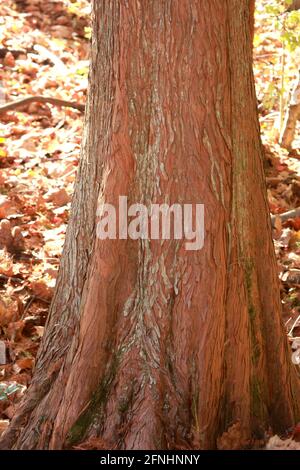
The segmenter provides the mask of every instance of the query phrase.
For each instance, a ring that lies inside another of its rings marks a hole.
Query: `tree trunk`
[[[255,0],[249,0],[249,6],[250,14],[249,12],[250,26],[250,33],[252,48],[253,46],[254,37],[255,29]]]
[[[300,0],[293,0],[291,4],[287,9],[286,11],[290,12],[292,11],[299,10],[300,8]]]
[[[31,449],[58,449],[74,446],[95,436],[100,447],[124,449],[207,448],[224,447],[225,438],[238,430],[239,437],[231,446],[244,447],[271,426],[275,432],[285,431],[299,416],[299,384],[297,371],[292,364],[282,322],[277,274],[262,165],[262,155],[251,61],[252,54],[248,0],[163,0],[103,0],[93,1],[93,30],[90,84],[80,169],[74,196],[72,213],[50,316],[39,353],[32,383],[1,444],[2,448]],[[205,242],[202,251],[185,251],[185,240],[100,240],[95,236],[97,199],[117,205],[119,195],[128,195],[128,203],[203,203],[205,207]]]

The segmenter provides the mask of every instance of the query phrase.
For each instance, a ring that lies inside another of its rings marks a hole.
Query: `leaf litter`
[[[55,107],[50,104],[34,102],[0,115],[0,347],[0,433],[5,430],[15,411],[16,406],[30,383],[36,354],[43,332],[54,289],[69,216],[71,198],[78,165],[82,127],[82,114],[75,109]],[[9,0],[0,3],[0,104],[31,96],[42,95],[85,104],[88,66],[90,4],[86,1],[72,1]]]

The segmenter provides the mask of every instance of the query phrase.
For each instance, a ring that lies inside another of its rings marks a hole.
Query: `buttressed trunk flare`
[[[289,352],[282,323],[276,262],[272,242],[262,163],[262,153],[252,70],[249,0],[150,0],[143,2],[136,0],[93,0],[93,30],[90,81],[81,163],[73,200],[72,213],[50,316],[39,353],[31,387],[1,442],[1,448],[30,449],[58,449],[75,446],[95,436],[103,447],[123,449],[208,448],[222,447],[222,435],[234,427],[240,434],[236,447],[246,446],[271,426],[275,432],[283,431],[298,418],[299,383],[296,371],[290,363]],[[98,240],[95,233],[97,200],[116,204],[120,195],[127,195],[130,203],[203,203],[205,207],[205,242],[202,250],[186,251],[182,240]]]

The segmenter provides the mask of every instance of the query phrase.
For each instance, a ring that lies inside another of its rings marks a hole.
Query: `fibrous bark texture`
[[[291,4],[286,11],[291,12],[289,11],[299,10],[300,8],[300,0],[293,0]]]
[[[291,364],[280,315],[281,310],[276,267],[262,165],[262,156],[251,62],[250,2],[246,0],[129,0],[93,0],[93,32],[90,83],[81,164],[73,201],[73,208],[54,299],[31,386],[2,441],[2,448],[31,449],[58,449],[75,446],[94,436],[104,447],[122,449],[213,448],[222,444],[222,435],[231,429],[239,430],[238,448],[247,445],[271,426],[277,432],[286,430],[298,416],[299,383],[295,368]],[[185,251],[185,240],[98,240],[95,233],[97,200],[117,205],[119,195],[128,195],[128,203],[203,203],[205,207],[205,242],[202,251]]]

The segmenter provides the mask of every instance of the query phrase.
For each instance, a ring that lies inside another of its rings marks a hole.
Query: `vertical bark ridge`
[[[297,400],[294,400],[293,392],[299,397],[296,368],[287,366],[290,361],[290,355],[280,314],[281,309],[279,293],[279,282],[276,274],[277,266],[272,242],[265,183],[262,164],[262,147],[260,142],[253,74],[250,67],[252,51],[246,24],[249,23],[247,2],[234,2],[228,2],[229,7],[230,25],[229,31],[231,80],[232,92],[232,117],[234,218],[238,229],[238,257],[241,268],[240,276],[244,279],[243,283],[247,301],[247,312],[245,312],[245,322],[249,324],[248,342],[250,341],[251,360],[248,387],[250,387],[250,416],[253,430],[265,429],[268,424],[276,430],[288,427],[299,414]],[[261,236],[262,233],[268,233],[269,237]],[[237,42],[233,40],[237,36],[241,39]],[[239,5],[240,11],[236,14]],[[231,377],[230,384],[234,382]]]

